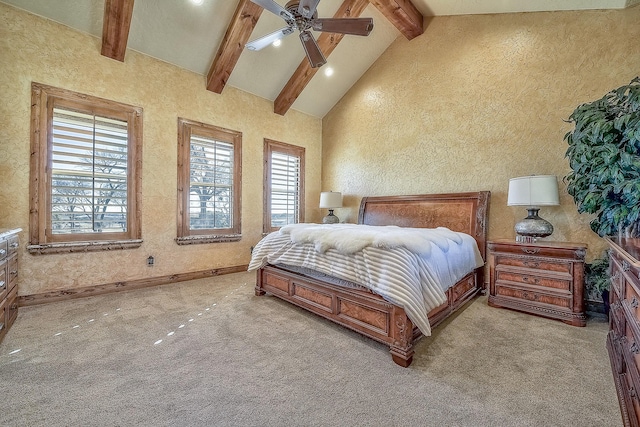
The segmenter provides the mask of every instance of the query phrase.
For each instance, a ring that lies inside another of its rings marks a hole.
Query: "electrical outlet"
[[[155,260],[153,256],[149,256],[147,259],[147,265],[150,267],[154,266]]]

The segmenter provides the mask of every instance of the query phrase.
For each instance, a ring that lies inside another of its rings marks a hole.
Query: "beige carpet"
[[[488,306],[484,297],[473,300],[464,310],[434,330],[434,336],[420,340],[412,366],[406,369],[393,365],[387,348],[270,296],[256,297],[253,293],[254,273],[241,273],[220,277],[20,309],[18,319],[0,346],[0,385],[2,392],[1,426],[131,425],[238,426],[612,426],[622,425],[605,345],[607,323],[591,319],[586,328],[572,327],[555,321]]]

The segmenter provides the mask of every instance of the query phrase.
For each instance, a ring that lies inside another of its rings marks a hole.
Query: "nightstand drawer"
[[[554,295],[530,289],[524,289],[496,284],[495,289],[495,295],[497,296],[513,298],[526,301],[552,305],[556,307],[560,307],[570,309],[572,301],[571,294],[561,295]]]
[[[571,264],[567,262],[547,259],[543,258],[527,257],[515,257],[506,255],[496,254],[496,265],[528,268],[543,271],[571,274]]]
[[[570,276],[566,278],[555,277],[547,275],[542,275],[544,272],[536,271],[515,271],[496,268],[496,282],[506,281],[544,287],[570,291],[571,289],[572,280]]]

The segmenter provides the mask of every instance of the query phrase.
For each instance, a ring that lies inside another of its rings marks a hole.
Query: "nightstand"
[[[586,243],[553,242],[523,243],[505,239],[488,242],[489,254],[490,289],[488,300],[489,306],[506,308],[559,320],[574,326],[586,326],[586,319],[584,308],[584,260],[586,252]]]

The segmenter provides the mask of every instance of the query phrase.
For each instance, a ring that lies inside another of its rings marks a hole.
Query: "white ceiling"
[[[135,0],[127,47],[206,76],[237,5],[237,0],[203,0],[202,5],[196,5],[190,0]],[[400,34],[373,5],[369,5],[361,16],[374,18],[374,29],[369,37],[345,36],[293,105],[293,109],[321,118],[328,112]],[[227,84],[272,101],[276,98],[300,62],[306,57],[297,35],[289,35],[278,48],[270,46],[260,51],[243,51]],[[558,10],[617,9],[639,3],[639,0],[411,0],[424,16],[525,12]],[[0,0],[0,1],[53,20],[101,39],[104,8],[104,0]],[[285,26],[283,20],[266,10],[261,16],[250,39],[254,39]],[[332,17],[343,0],[322,0],[317,8],[319,17]],[[323,71],[330,66],[336,72],[328,78]],[[275,0],[283,6],[287,0]]]

